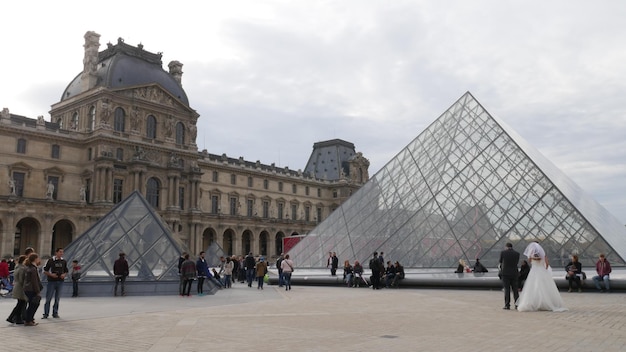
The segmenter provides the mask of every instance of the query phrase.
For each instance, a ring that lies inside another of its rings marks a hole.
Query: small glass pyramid
[[[343,260],[367,262],[375,251],[384,252],[385,260],[398,261],[407,268],[455,268],[460,258],[472,263],[478,257],[485,266],[496,268],[500,252],[508,241],[521,253],[529,242],[537,239],[545,249],[553,267],[565,266],[571,254],[577,254],[584,266],[593,266],[600,253],[604,253],[613,266],[623,266],[626,253],[626,228],[543,156],[506,125],[491,115],[467,92],[388,163],[360,189],[289,251],[299,267],[314,268],[326,267],[327,252],[334,251]]]
[[[129,265],[130,273],[127,281],[164,281],[169,280],[178,281],[178,259],[182,252],[188,252],[187,248],[172,235],[157,213],[152,208],[138,191],[134,191],[94,225],[65,248],[64,256],[70,262],[74,259],[78,260],[81,266],[83,274],[82,281],[114,281],[113,265],[120,252],[124,252]]]

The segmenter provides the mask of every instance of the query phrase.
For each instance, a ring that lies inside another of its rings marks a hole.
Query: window
[[[332,192],[333,198],[337,198],[338,197],[338,193],[336,189],[335,188]]]
[[[62,118],[58,118],[57,121],[56,121],[59,127],[59,129],[63,129],[64,125],[63,123],[63,119]]]
[[[219,180],[219,173],[217,171],[213,171],[212,176],[212,181],[214,182],[218,182]]]
[[[179,187],[178,191],[179,199],[178,197],[179,204],[178,204],[180,209],[183,210],[185,209],[185,188],[183,187]]]
[[[253,177],[249,176],[248,179],[248,187],[253,187]]]
[[[309,220],[310,222],[310,208],[309,206],[305,206],[305,218],[304,220],[308,222]]]
[[[284,207],[284,203],[278,203],[278,213],[277,218],[279,219],[283,219]]]
[[[21,172],[13,172],[13,180],[15,183],[15,195],[19,197],[22,197],[24,193],[25,179],[25,173]]]
[[[264,180],[263,185],[264,189],[266,189],[266,191],[269,187],[269,182],[266,178],[266,180]]]
[[[297,193],[297,186],[298,185],[294,184],[292,186],[292,193],[295,194]]]
[[[237,207],[238,201],[236,197],[231,197],[230,200],[230,215],[238,215]]]
[[[217,195],[213,195],[212,197],[211,195],[211,213],[214,214],[218,214],[219,212],[219,199]]]
[[[124,159],[124,152],[123,148],[117,148],[116,151],[116,160],[121,161],[125,160]]]
[[[254,211],[254,200],[252,199],[248,199],[247,202],[247,215],[248,217],[252,217],[254,214],[253,209]]]
[[[87,152],[88,154],[87,158],[88,160],[92,160],[92,148],[88,148]]]
[[[292,204],[291,207],[291,219],[296,220],[297,220],[297,206],[296,204]]]
[[[317,207],[316,212],[317,210],[317,222],[321,222],[322,216],[322,209],[321,207]]]
[[[90,106],[89,113],[87,129],[88,131],[92,131],[95,129],[95,125],[96,109],[93,105],[91,108]]]
[[[113,203],[116,204],[121,202],[123,198],[123,180],[121,179],[114,179],[113,190]]]
[[[231,174],[231,183],[232,185],[236,185],[236,176],[235,174]]]
[[[149,115],[147,118],[146,125],[146,137],[150,139],[156,139],[157,133],[157,123],[156,119],[153,115]]]
[[[262,217],[265,218],[269,218],[269,201],[263,201],[262,206],[263,207],[262,212]]]
[[[51,158],[55,159],[59,159],[60,157],[60,146],[55,144],[51,146]]]
[[[309,196],[310,192],[310,190],[309,186],[306,186],[305,189],[305,195],[308,196]]]
[[[26,140],[22,138],[19,138],[17,141],[17,153],[24,154],[26,153]]]
[[[278,183],[278,188],[281,193],[283,190],[283,183],[281,182]]]
[[[115,111],[114,118],[114,130],[120,132],[124,132],[125,130],[125,111],[121,107],[117,107]]]
[[[146,193],[146,199],[150,205],[156,209],[160,208],[159,207],[160,183],[158,179],[157,179],[153,177],[149,179],[148,178]]]
[[[59,177],[55,176],[48,176],[47,181],[48,187],[47,185],[48,189],[47,193],[51,191],[52,191],[50,198],[53,199],[57,200],[59,181]]]
[[[176,125],[176,144],[182,145],[183,143],[184,145],[184,137],[185,132],[184,129],[184,125],[180,122],[179,121]]]
[[[72,119],[70,125],[70,129],[75,130],[77,130],[78,127],[79,117],[77,112],[76,112],[72,115]]]
[[[317,197],[321,197],[321,188],[317,188]]]

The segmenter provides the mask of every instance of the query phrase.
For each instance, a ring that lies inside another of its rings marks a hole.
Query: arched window
[[[77,112],[75,112],[72,116],[71,124],[70,125],[70,129],[75,130],[79,129],[78,128],[79,117]]]
[[[125,130],[125,111],[121,107],[117,107],[115,111],[114,120],[114,130],[120,132],[124,132]]]
[[[146,122],[146,137],[152,139],[156,139],[157,131],[157,124],[156,119],[153,115],[149,115]]]
[[[159,180],[153,177],[149,179],[148,178],[147,184],[146,195],[146,199],[150,205],[151,205],[156,209],[160,208],[159,207],[159,200],[160,184]]]
[[[181,122],[178,122],[176,126],[176,144],[180,144],[180,145],[184,144],[184,133],[185,135],[184,126]]]
[[[93,105],[91,108],[90,106],[89,112],[87,128],[88,131],[92,131],[95,129],[95,125],[96,109]]]
[[[63,129],[63,120],[62,118],[58,118],[57,121],[56,121],[59,127],[59,129]]]

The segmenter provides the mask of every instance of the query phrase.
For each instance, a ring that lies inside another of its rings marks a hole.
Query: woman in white
[[[566,311],[564,304],[552,275],[552,271],[548,260],[542,247],[536,242],[531,242],[524,251],[524,255],[527,256],[531,264],[531,268],[521,293],[517,302],[517,311],[536,311],[540,310],[557,312]]]

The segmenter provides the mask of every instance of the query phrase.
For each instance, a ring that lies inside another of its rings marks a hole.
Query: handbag
[[[264,283],[269,283],[269,274],[266,273],[263,278]]]

